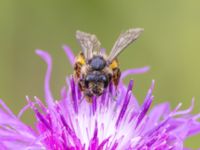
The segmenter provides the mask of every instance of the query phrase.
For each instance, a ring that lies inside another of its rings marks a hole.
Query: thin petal
[[[144,66],[146,67],[139,68],[129,69],[122,72],[121,79],[123,79],[129,75],[140,74],[142,74],[147,72],[151,69],[150,68],[149,66]]]
[[[73,66],[75,61],[75,57],[69,46],[65,45],[64,44],[63,48],[71,65],[72,66]]]
[[[49,107],[52,107],[53,105],[53,98],[50,87],[50,82],[52,67],[52,62],[51,57],[47,52],[40,50],[36,50],[36,54],[40,56],[46,63],[47,65],[47,69],[45,77],[45,82],[44,86],[45,96],[46,102]]]

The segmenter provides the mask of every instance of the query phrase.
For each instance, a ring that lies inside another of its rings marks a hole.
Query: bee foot
[[[116,94],[114,95],[110,93],[109,95],[113,101],[117,101],[117,95]]]
[[[94,102],[93,101],[93,97],[85,96],[87,97],[85,97],[87,102],[90,103]]]
[[[79,103],[80,104],[81,104],[85,97],[84,95],[80,100]]]

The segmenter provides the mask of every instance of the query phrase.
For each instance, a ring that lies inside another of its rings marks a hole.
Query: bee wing
[[[108,61],[111,62],[122,52],[125,48],[138,38],[141,33],[142,33],[143,29],[139,28],[134,28],[130,29],[120,35],[114,45],[108,57]]]
[[[95,35],[87,33],[81,31],[77,31],[76,34],[76,38],[78,41],[83,51],[83,53],[86,59],[87,60],[91,59],[93,55],[93,52],[96,51],[98,52],[100,49],[100,45],[101,45],[99,41]]]

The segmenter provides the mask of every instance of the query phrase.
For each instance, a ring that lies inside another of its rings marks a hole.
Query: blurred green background
[[[65,82],[65,75],[73,73],[62,49],[62,44],[68,44],[73,50],[77,54],[80,48],[75,39],[75,32],[77,29],[96,34],[100,40],[103,46],[109,50],[120,33],[131,27],[143,27],[145,31],[139,40],[128,48],[119,58],[122,70],[148,65],[152,68],[148,74],[131,76],[135,81],[134,93],[141,103],[153,78],[157,81],[154,93],[155,97],[154,104],[166,101],[170,101],[173,108],[181,101],[183,104],[183,108],[187,108],[190,104],[192,96],[195,96],[196,102],[194,113],[200,112],[200,77],[200,16],[200,1],[196,0],[170,0],[166,1],[156,0],[147,1],[143,0],[138,1],[130,0],[119,1],[115,0],[103,0],[99,1],[63,0],[54,1],[50,0],[36,0],[32,1],[22,0],[1,0],[0,3],[0,89],[0,96],[16,114],[26,104],[25,95],[43,97],[43,84],[46,65],[33,51],[37,48],[47,50],[52,54],[53,60],[53,74],[51,84],[53,92],[56,98],[59,98],[59,93],[62,86]],[[187,141],[185,145],[195,148],[200,147],[199,140],[200,136],[196,136]],[[32,121],[30,112],[22,118],[30,125]]]

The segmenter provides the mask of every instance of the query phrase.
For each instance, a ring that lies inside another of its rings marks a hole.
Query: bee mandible
[[[76,38],[80,45],[82,49],[82,50],[76,58],[74,68],[74,76],[78,83],[79,89],[83,92],[85,97],[87,101],[91,103],[92,101],[93,96],[98,96],[102,95],[103,92],[108,86],[112,82],[116,89],[120,80],[121,72],[119,67],[119,63],[117,59],[118,55],[129,45],[138,38],[141,33],[142,33],[143,29],[139,28],[132,28],[123,33],[121,33],[111,50],[110,54],[108,55],[107,55],[103,52],[101,48],[101,44],[95,35],[79,31],[76,32]]]

